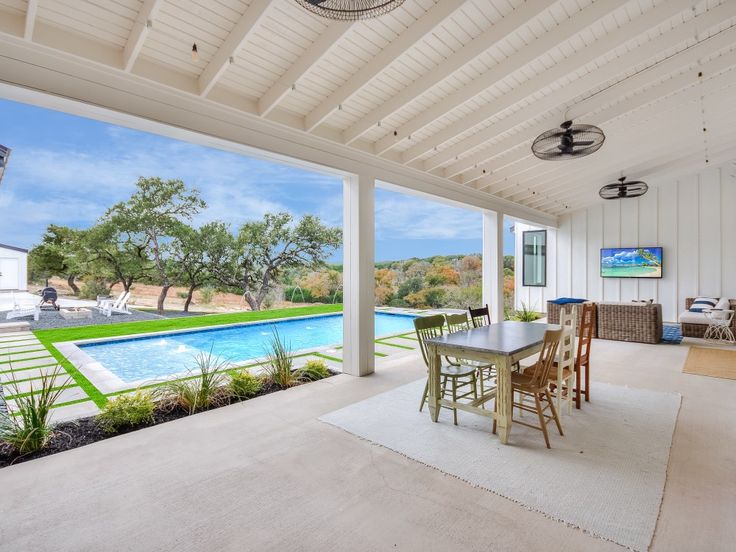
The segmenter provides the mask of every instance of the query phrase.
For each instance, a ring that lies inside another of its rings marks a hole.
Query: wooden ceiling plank
[[[465,183],[484,178],[486,183],[493,183],[494,177],[487,176],[493,171],[487,161],[534,139],[541,131],[556,126],[562,122],[555,109],[565,105],[565,101],[558,103],[561,98],[565,98],[567,102],[588,90],[592,90],[611,78],[612,74],[620,74],[644,60],[655,57],[659,52],[668,50],[694,37],[698,31],[720,24],[723,20],[736,15],[736,3],[728,2],[658,37],[639,48],[635,48],[620,57],[549,95],[547,101],[543,98],[507,117],[496,124],[472,136],[462,144],[466,151],[483,143],[541,114],[555,112],[554,114],[546,117],[538,125],[515,134],[490,147],[461,159],[447,167],[443,174],[446,178],[462,174]],[[597,96],[583,105],[589,108],[597,106]],[[529,154],[528,150],[516,154],[511,158],[515,161]],[[613,87],[619,96],[623,94],[620,88],[624,84]],[[578,105],[575,110],[578,117],[584,114]]]
[[[689,0],[677,0],[660,5],[622,27],[605,39],[594,44],[525,83],[497,102],[492,102],[478,112],[454,124],[407,151],[404,158],[408,162],[429,151],[442,140],[447,141],[479,124],[496,116],[517,103],[524,100],[567,74],[575,72],[597,58],[639,36],[689,7]],[[538,100],[531,102],[528,106],[442,151],[425,161],[425,170],[431,170],[453,160],[469,150],[481,145],[491,137],[507,131],[520,123],[525,116],[528,120],[550,111],[592,89],[611,78],[607,72],[593,72]],[[656,55],[660,50],[659,44],[650,44],[639,53],[638,61]],[[624,62],[623,57],[610,65],[609,69],[615,67],[617,75],[631,66],[631,60]],[[476,163],[471,163],[468,168],[473,167]],[[449,177],[459,173],[452,174],[446,173]]]
[[[315,109],[305,116],[305,131],[311,131],[320,124],[336,110],[380,73],[392,62],[422,39],[456,11],[464,4],[464,0],[455,2],[443,1],[437,3],[403,32],[385,48],[364,65]]]
[[[454,53],[406,88],[346,130],[343,141],[348,144],[361,136],[374,125],[388,117],[449,76],[460,70],[479,56],[505,40],[518,31],[531,20],[549,7],[549,2],[542,0],[530,0],[500,20],[480,36],[468,42]],[[477,79],[450,97],[461,95],[466,88],[477,89],[476,95],[484,90],[492,83],[497,81],[503,69],[495,69],[507,64],[503,63],[492,67],[481,79]],[[425,123],[421,127],[411,130],[402,127],[401,136],[403,137],[423,127],[451,109],[449,108],[437,113],[432,112],[432,119],[427,116],[422,119]],[[515,54],[511,59],[523,58],[524,55]],[[621,4],[628,0],[615,0],[616,5]],[[525,60],[518,68],[532,60]],[[539,55],[549,48],[544,48]],[[483,81],[479,86],[476,81]],[[439,105],[445,105],[443,100]],[[522,52],[529,50],[525,47]]]
[[[322,60],[332,48],[348,31],[353,25],[349,22],[340,21],[331,24],[305,52],[271,87],[258,101],[259,114],[266,117],[279,103],[293,86],[313,67]]]
[[[230,64],[231,60],[257,27],[259,23],[265,16],[274,3],[270,0],[253,0],[212,59],[207,65],[199,78],[199,85],[200,96],[207,96]]]

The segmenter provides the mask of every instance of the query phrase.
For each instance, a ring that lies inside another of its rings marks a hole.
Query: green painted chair
[[[460,399],[477,398],[477,371],[475,367],[467,365],[462,365],[442,362],[440,373],[443,397],[450,392],[453,401],[457,402]],[[424,340],[442,336],[445,324],[445,319],[443,315],[414,318],[414,325],[425,364],[429,369],[429,354]],[[428,378],[424,388],[419,410],[421,412],[428,397]],[[453,416],[454,424],[457,425],[457,409],[453,408]],[[450,383],[450,390],[446,388]]]
[[[478,372],[477,376],[480,384],[480,395],[485,394],[486,386],[490,392],[495,389],[497,385],[496,380],[496,370],[494,365],[477,361],[457,358],[452,359],[448,358],[448,363],[455,365],[463,365],[472,366],[476,368]],[[470,322],[466,313],[461,313],[457,314],[446,314],[445,316],[448,333],[470,330],[471,328]]]

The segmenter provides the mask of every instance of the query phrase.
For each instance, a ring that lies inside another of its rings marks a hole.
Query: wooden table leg
[[[508,357],[501,357],[496,365],[497,369],[497,407],[496,411],[497,431],[501,443],[507,444],[509,439],[512,423],[513,399],[511,380],[511,368]]]
[[[437,351],[437,347],[429,345],[428,349],[429,357],[429,372],[428,376],[429,380],[428,403],[431,418],[433,422],[437,422],[440,411],[439,401],[442,394],[440,380],[441,358]]]

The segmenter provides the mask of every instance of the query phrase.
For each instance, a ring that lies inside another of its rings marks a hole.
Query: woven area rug
[[[672,438],[680,405],[680,395],[595,383],[592,401],[571,416],[563,416],[564,438],[550,425],[551,450],[546,449],[541,432],[518,425],[512,429],[510,445],[501,445],[497,437],[490,433],[491,419],[459,411],[459,426],[452,426],[452,412],[443,408],[439,423],[431,423],[428,412],[418,413],[418,406],[424,383],[420,380],[325,415],[321,420],[479,487],[486,489],[554,519],[571,525],[602,538],[639,551],[647,550],[652,540],[662,499]]]
[[[683,369],[684,373],[728,379],[736,379],[736,350],[730,350],[714,348],[700,347],[691,347]]]

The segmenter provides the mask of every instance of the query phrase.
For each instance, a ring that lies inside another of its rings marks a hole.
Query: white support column
[[[374,201],[375,179],[372,175],[358,175],[345,178],[343,200],[344,204],[343,271],[344,322],[343,329],[343,372],[355,376],[365,376],[374,372],[374,312],[375,308],[374,289],[374,249],[375,245],[374,224]]]
[[[493,322],[499,322],[504,320],[503,295],[503,283],[504,279],[503,264],[503,214],[491,211],[483,211],[482,267],[482,289],[483,303],[490,306],[491,317]]]

